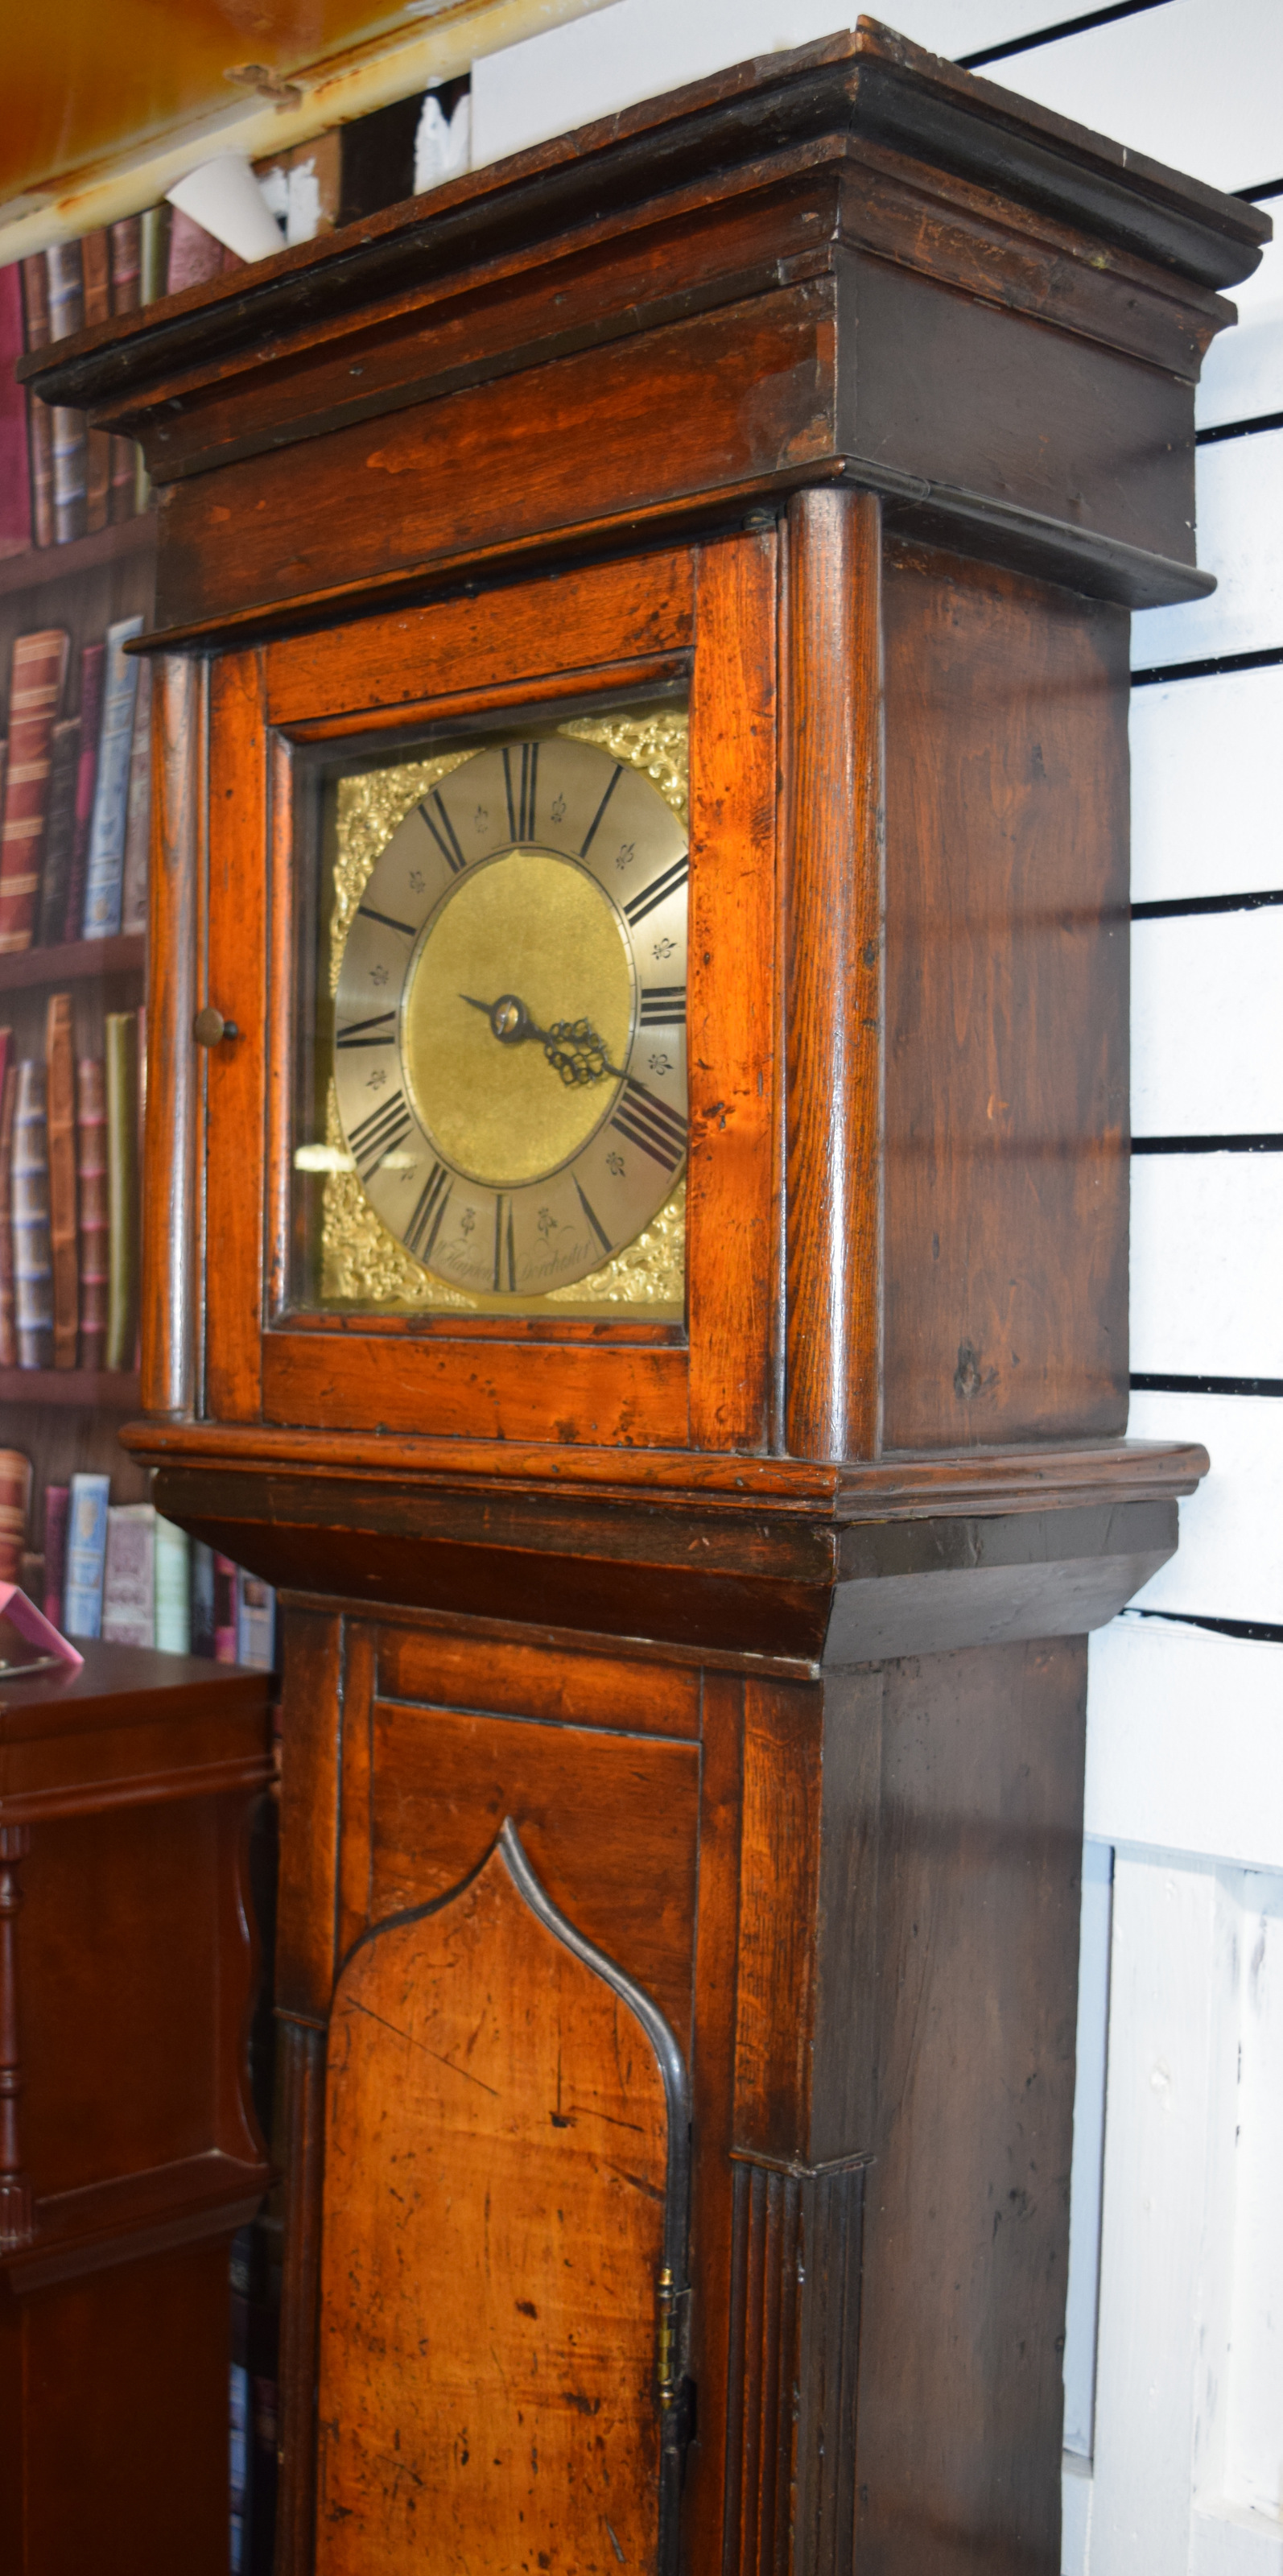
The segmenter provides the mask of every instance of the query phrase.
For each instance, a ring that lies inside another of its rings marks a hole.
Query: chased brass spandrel
[[[600,1270],[568,1286],[547,1292],[544,1303],[567,1305],[599,1304],[673,1307],[680,1316],[684,1299],[686,1179],[684,1174],[664,1207],[636,1239]]]
[[[499,1301],[471,1297],[426,1271],[383,1226],[350,1167],[327,1171],[322,1191],[321,1294],[325,1303],[406,1307],[421,1312],[489,1312]],[[350,923],[381,851],[412,806],[474,752],[471,746],[431,758],[351,775],[338,781],[333,906],[330,927],[329,981],[335,992]],[[516,1305],[507,1299],[499,1311],[535,1314],[556,1309],[659,1309],[679,1319],[685,1303],[686,1180],[683,1174],[663,1208],[637,1238],[591,1276]],[[644,715],[572,719],[554,731],[598,746],[649,776],[674,812],[688,821],[689,730],[686,710],[667,706]],[[347,1161],[332,1079],[327,1088],[326,1142]]]
[[[565,736],[593,744],[648,775],[684,825],[688,824],[689,762],[689,718],[686,709],[665,707],[651,714],[638,717],[587,718],[571,720],[556,729]]]
[[[331,995],[336,994],[344,948],[353,918],[378,857],[409,810],[473,753],[468,749],[343,777],[337,784],[336,841],[330,933],[329,982]]]
[[[326,1142],[348,1166],[326,1172],[322,1198],[322,1298],[327,1302],[409,1305],[419,1309],[476,1311],[476,1301],[425,1271],[382,1224],[363,1191],[345,1149],[338,1113],[333,1078],[327,1092]]]

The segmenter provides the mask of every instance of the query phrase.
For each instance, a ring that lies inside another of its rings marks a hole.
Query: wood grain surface
[[[574,352],[544,368],[457,391],[418,410],[336,428],[314,448],[304,476],[291,448],[225,464],[215,491],[203,475],[170,486],[157,598],[159,624],[221,617],[239,598],[252,597],[261,609],[342,589],[373,602],[380,582],[512,541],[515,515],[529,536],[550,539],[629,511],[640,497],[678,505],[710,490],[750,488],[781,468],[794,472],[834,451],[832,289],[808,282],[604,347]],[[270,554],[258,539],[265,521],[274,531]],[[666,423],[662,442],[652,436],[657,415]]]
[[[153,689],[153,787],[155,814],[149,884],[151,953],[166,958],[166,972],[152,977],[148,998],[147,1066],[149,1115],[144,1134],[142,1295],[143,1401],[149,1412],[181,1414],[194,1409],[201,1340],[199,1325],[204,1247],[197,1215],[197,1177],[202,1105],[191,1028],[197,1002],[199,924],[204,836],[205,672],[192,660],[166,657],[158,664]]]
[[[324,637],[311,633],[274,640],[265,651],[267,710],[271,723],[286,728],[376,711],[391,721],[408,700],[426,706],[436,698],[457,696],[464,682],[477,693],[500,689],[519,695],[522,684],[568,667],[585,672],[600,664],[618,665],[688,649],[694,633],[693,558],[686,548],[581,569],[557,581],[513,585],[498,593],[404,608],[392,616],[361,620]]]
[[[892,554],[886,585],[887,869],[886,1446],[900,1449],[1117,1434],[1126,1424],[1128,1143],[1126,623],[1118,611],[950,559]]]
[[[259,657],[252,653],[217,660],[210,681],[209,906],[207,1001],[239,1032],[207,1051],[206,1236],[204,1409],[216,1417],[249,1421],[261,1416],[264,1224],[264,1097],[267,1003],[266,949],[269,890],[267,859],[267,754]]]
[[[658,2413],[655,2396],[655,2292],[661,2255],[667,2124],[663,2085],[649,2041],[627,2006],[531,1914],[499,1854],[439,1910],[382,1929],[355,1952],[337,1987],[330,2033],[319,2409],[317,2576],[395,2576],[432,2563],[471,2576],[561,2557],[593,2576],[653,2563],[658,2505]]]
[[[878,1904],[876,2102],[868,2199],[860,2354],[858,2564],[879,2576],[958,2576],[979,2566],[1022,2576],[1058,2576],[1066,2219],[1071,2154],[1086,1657],[1081,1640],[911,1660],[887,1671],[881,1761]]]
[[[0,2563],[15,2576],[74,2576],[86,2566],[164,2576],[176,2566],[215,2576],[227,2565],[227,2267],[231,2234],[254,2215],[271,2175],[249,2095],[246,2039],[257,1964],[245,1875],[248,1812],[272,1779],[267,1677],[102,1641],[86,1641],[80,1668],[7,1680],[0,1703],[0,1934],[0,2019],[5,2121],[0,2127]],[[138,2424],[158,2446],[139,2481]]]
[[[683,1350],[521,1339],[498,1343],[411,1328],[389,1338],[356,1330],[323,1337],[282,1327],[260,1340],[245,1309],[248,1280],[235,1314],[246,1330],[241,1396],[219,1404],[230,1418],[257,1393],[250,1376],[261,1355],[263,1411],[268,1423],[316,1422],[336,1428],[361,1425],[371,1430],[520,1441],[539,1437],[553,1418],[566,1441],[640,1441],[665,1446],[685,1442],[688,1421],[687,1354]]]
[[[881,1316],[882,899],[881,534],[879,503],[870,495],[816,490],[797,497],[789,514],[787,631],[790,689],[786,794],[787,1274],[786,1446],[792,1454],[820,1458],[875,1456],[880,1434]]]
[[[698,559],[699,641],[691,702],[692,766],[688,1024],[691,1138],[688,1171],[690,1439],[698,1448],[753,1450],[767,1445],[772,1346],[780,1331],[776,1252],[779,1080],[775,1001],[778,900],[776,876],[776,661],[774,607],[778,542],[770,530],[702,549]]]
[[[372,1793],[364,1877],[366,1921],[375,1922],[437,1897],[475,1868],[506,1817],[512,1815],[533,1868],[559,1909],[657,2001],[689,2054],[699,1807],[699,1758],[697,1748],[575,1728],[535,1727],[517,1720],[406,1708],[379,1701],[371,1712]],[[650,1817],[645,1873],[638,1875],[635,1820],[640,1811]]]

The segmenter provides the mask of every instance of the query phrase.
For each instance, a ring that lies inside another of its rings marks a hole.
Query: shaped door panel
[[[682,2280],[689,2129],[685,2066],[659,2011],[554,1911],[509,1824],[481,1870],[436,1907],[390,1923],[361,1942],[338,1981],[331,2020],[324,2203],[317,2576],[518,2576],[618,2576],[619,2567],[659,2573],[669,2559],[673,2500],[657,2381],[657,2312],[661,2273]]]

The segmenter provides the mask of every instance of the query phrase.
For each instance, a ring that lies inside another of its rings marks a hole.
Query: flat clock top
[[[687,846],[681,822],[646,775],[593,744],[559,736],[513,739],[464,760],[403,819],[377,861],[347,934],[336,997],[335,1054],[338,1113],[361,1185],[382,1223],[419,1263],[455,1287],[489,1295],[531,1296],[585,1278],[642,1231],[670,1195],[685,1162],[687,1109],[686,1018]]]

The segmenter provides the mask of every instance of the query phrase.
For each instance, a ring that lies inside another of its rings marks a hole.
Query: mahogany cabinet
[[[1169,1555],[1203,1452],[1127,1442],[1127,612],[1204,593],[1193,541],[1193,395],[1200,357],[1269,232],[1262,214],[1065,124],[861,21],[856,31],[653,103],[70,345],[36,381],[142,442],[161,497],[145,1415],[129,1434],[167,1514],[281,1586],[286,1601],[282,1896],[278,1939],[289,2167],[280,2576],[415,2570],[1055,2576],[1087,1641]]]
[[[226,2566],[230,2237],[256,2210],[271,2176],[249,2096],[247,2046],[256,1964],[245,1889],[249,1811],[273,1775],[267,1677],[137,1648],[86,1641],[81,1669],[8,1680],[0,1691],[0,2559],[13,2576],[143,2576],[223,2576]]]

